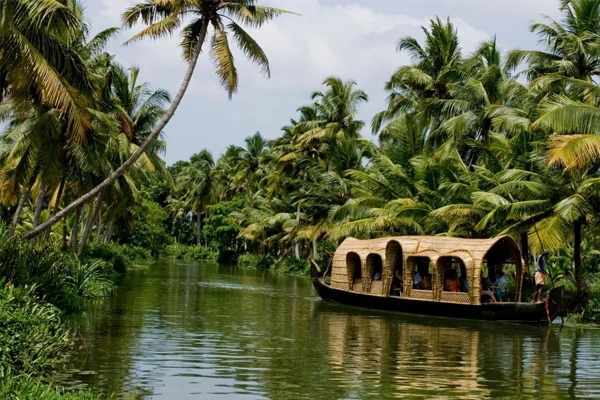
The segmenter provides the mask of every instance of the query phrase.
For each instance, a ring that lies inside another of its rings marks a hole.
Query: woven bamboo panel
[[[469,294],[467,293],[445,292],[441,293],[440,301],[445,302],[457,303],[462,304],[471,304],[471,300]]]
[[[383,282],[381,281],[372,281],[371,284],[370,293],[376,295],[382,295]]]
[[[410,292],[410,299],[429,300],[433,300],[434,292],[433,290],[422,290],[412,289]]]

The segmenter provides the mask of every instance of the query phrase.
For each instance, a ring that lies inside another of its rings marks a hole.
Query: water
[[[309,279],[279,276],[268,272],[205,264],[162,263],[127,277],[111,299],[94,305],[74,322],[81,331],[82,343],[72,371],[66,376],[71,385],[91,387],[104,393],[118,393],[117,398],[165,399],[329,399],[446,398],[476,399],[487,398],[600,398],[597,379],[600,375],[600,330],[552,329],[496,323],[475,322],[390,314],[327,304],[317,297]]]

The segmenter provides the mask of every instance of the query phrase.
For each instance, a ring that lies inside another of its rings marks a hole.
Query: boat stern
[[[560,313],[564,296],[564,286],[559,286],[549,289],[548,296],[546,302],[546,310],[549,324],[551,323]]]

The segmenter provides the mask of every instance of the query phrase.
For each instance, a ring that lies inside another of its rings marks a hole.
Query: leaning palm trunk
[[[77,208],[82,206],[116,181],[130,167],[139,159],[149,146],[158,136],[173,116],[184,96],[193,75],[206,35],[208,28],[206,21],[202,26],[198,42],[194,49],[193,55],[190,60],[188,68],[178,92],[169,109],[150,135],[144,141],[140,147],[116,170],[100,184],[90,191],[76,200],[54,216],[36,228],[28,232],[23,236],[26,238],[32,238],[36,236],[41,232],[67,216]]]
[[[97,196],[93,209],[90,214],[86,223],[82,236],[81,241],[78,252],[78,256],[82,253],[86,246],[92,231],[94,221],[99,213],[102,203],[102,196],[104,192],[100,191]]]
[[[29,184],[23,188],[23,191],[18,203],[9,231],[9,237],[13,236],[15,232],[22,210],[31,190],[31,184]]]
[[[46,191],[44,186],[42,185],[40,188],[36,201],[34,217],[32,225],[32,228],[36,228],[39,224],[41,219],[41,214],[46,195]]]

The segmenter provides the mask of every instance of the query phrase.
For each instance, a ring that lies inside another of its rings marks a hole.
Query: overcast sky
[[[464,54],[468,54],[482,41],[495,35],[503,49],[535,47],[538,39],[528,31],[530,23],[548,17],[560,19],[557,0],[265,0],[260,3],[293,11],[302,15],[281,17],[259,31],[251,32],[270,58],[272,79],[265,79],[258,68],[245,60],[239,52],[235,52],[240,82],[239,91],[230,102],[226,93],[221,87],[205,52],[202,56],[189,89],[175,116],[165,130],[168,142],[166,159],[169,164],[207,148],[217,157],[230,144],[242,145],[245,138],[259,131],[267,138],[276,138],[280,133],[280,128],[288,123],[300,106],[310,103],[310,94],[319,88],[325,77],[333,75],[354,80],[370,97],[369,103],[361,108],[359,117],[369,123],[373,115],[384,108],[386,95],[383,85],[398,66],[409,63],[407,56],[395,51],[398,38],[408,35],[423,39],[420,28],[437,16],[450,17],[457,27]],[[158,41],[146,41],[125,47],[121,44],[140,27],[122,33],[108,48],[124,66],[141,66],[141,79],[156,87],[166,88],[173,96],[178,88],[185,69],[175,37]],[[135,0],[87,0],[87,14],[94,32],[112,26],[119,26],[121,12]]]

